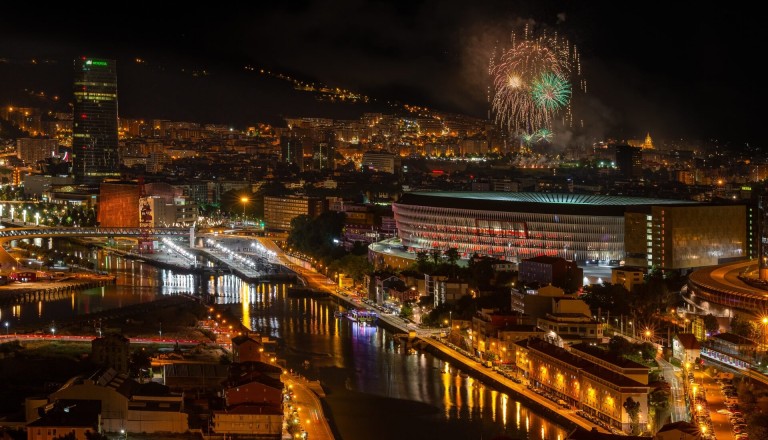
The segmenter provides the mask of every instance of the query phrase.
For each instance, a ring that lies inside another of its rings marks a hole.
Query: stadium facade
[[[475,253],[514,262],[541,255],[555,256],[579,262],[600,262],[617,264],[622,261],[632,265],[673,269],[709,266],[748,257],[747,208],[744,204],[718,205],[676,200],[598,195],[542,193],[452,192],[415,192],[404,194],[393,208],[399,236],[405,251],[412,253],[422,250],[457,248],[464,259]]]

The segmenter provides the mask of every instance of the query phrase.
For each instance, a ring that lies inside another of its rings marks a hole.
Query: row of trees
[[[612,315],[631,315],[642,321],[650,322],[655,315],[675,305],[678,298],[677,294],[669,288],[661,272],[653,271],[646,277],[646,282],[630,292],[622,285],[606,283],[599,285],[592,285],[585,288],[585,294],[582,299],[594,310],[610,311]]]
[[[335,273],[348,275],[358,282],[362,281],[364,276],[373,269],[367,259],[367,247],[357,243],[349,252],[339,243],[344,229],[345,214],[337,212],[326,212],[316,217],[302,215],[293,219],[291,223],[291,231],[288,238],[288,244],[292,249],[319,260],[328,270],[328,275]]]

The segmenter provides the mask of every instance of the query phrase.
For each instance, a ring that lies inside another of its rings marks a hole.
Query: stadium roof
[[[399,205],[423,206],[445,208],[532,213],[562,214],[567,215],[623,216],[626,211],[639,209],[644,212],[655,206],[661,205],[670,206],[689,206],[699,204],[691,201],[653,198],[563,193],[507,192],[411,192],[403,195],[397,203]]]
[[[602,195],[561,193],[515,192],[413,192],[414,195],[430,197],[440,197],[470,200],[489,200],[507,202],[542,203],[551,204],[570,204],[603,206],[607,205],[616,206],[655,205],[686,204],[693,204],[697,202],[681,200]]]

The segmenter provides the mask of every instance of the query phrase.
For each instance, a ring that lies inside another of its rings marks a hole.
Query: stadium
[[[746,214],[744,205],[714,205],[678,200],[583,194],[471,192],[414,192],[405,194],[392,206],[403,251],[411,254],[423,250],[457,248],[464,259],[475,253],[514,262],[541,255],[555,256],[583,263],[587,262],[617,265],[626,259],[628,264],[648,267],[654,265],[665,268],[698,267],[715,264],[730,258],[744,258],[746,253]],[[684,230],[684,235],[671,236],[673,220],[676,227],[674,233]]]

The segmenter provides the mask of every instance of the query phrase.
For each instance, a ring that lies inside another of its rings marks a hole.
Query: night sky
[[[510,31],[527,21],[563,34],[579,47],[590,91],[578,114],[586,123],[585,137],[638,138],[649,130],[654,137],[668,140],[716,138],[734,142],[762,142],[763,127],[757,116],[762,114],[766,93],[760,70],[753,67],[762,60],[762,17],[745,9],[690,9],[665,2],[527,1],[454,1],[363,2],[333,1],[252,2],[244,7],[213,3],[205,8],[159,8],[152,4],[115,3],[120,13],[117,18],[80,9],[77,14],[63,6],[0,13],[0,103],[18,103],[25,88],[67,97],[71,87],[71,58],[85,54],[119,59],[120,115],[192,120],[237,124],[278,120],[282,115],[352,117],[373,107],[319,104],[305,94],[294,92],[286,83],[243,71],[243,66],[252,65],[355,90],[384,101],[391,99],[479,117],[487,116],[487,62],[494,44],[508,41]],[[24,59],[54,60],[52,65],[29,65]],[[137,57],[147,60],[143,66],[135,63]]]

